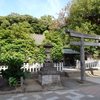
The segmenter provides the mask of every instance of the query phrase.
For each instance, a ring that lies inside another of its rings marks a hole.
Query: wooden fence
[[[86,60],[85,63],[86,69],[91,68],[96,68],[100,69],[100,60]],[[80,69],[80,61],[78,59],[76,62],[76,68],[79,69]]]
[[[43,67],[43,63],[31,63],[33,64],[24,63],[23,67],[21,67],[25,70],[23,71],[28,70],[30,72],[36,72],[40,71],[41,67]],[[63,71],[63,62],[58,62],[60,63],[54,63],[54,67],[57,67],[57,71]],[[7,66],[0,66],[0,71],[3,69],[4,70],[8,68]]]
[[[33,64],[24,63],[23,67],[21,67],[25,70],[28,70],[30,72],[36,72],[40,71],[40,68],[43,67],[43,63],[31,63]],[[85,63],[86,69],[91,68],[96,68],[100,69],[100,60],[89,60],[85,61]],[[62,71],[66,69],[67,68],[64,68],[63,62],[57,62],[59,63],[54,63],[54,67],[57,67],[57,71]],[[76,62],[76,69],[80,69],[80,62],[78,59]],[[3,69],[4,70],[8,68],[7,66],[0,66],[0,71]]]

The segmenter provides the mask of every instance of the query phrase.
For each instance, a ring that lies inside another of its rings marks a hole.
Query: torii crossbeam
[[[68,35],[72,37],[80,38],[80,41],[78,42],[74,41],[70,41],[70,44],[73,45],[80,45],[80,55],[81,69],[81,82],[82,82],[86,81],[85,68],[86,70],[85,61],[84,50],[84,46],[100,46],[100,42],[99,44],[98,41],[100,38],[100,36],[98,35],[93,35],[81,33],[77,32],[72,30],[66,29],[66,33],[70,34]],[[97,41],[95,43],[89,42],[84,42],[84,39],[94,39]]]

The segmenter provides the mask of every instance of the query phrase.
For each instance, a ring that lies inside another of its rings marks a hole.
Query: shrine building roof
[[[76,51],[71,49],[72,48],[66,47],[64,47],[63,50],[64,54],[80,54],[80,53]]]

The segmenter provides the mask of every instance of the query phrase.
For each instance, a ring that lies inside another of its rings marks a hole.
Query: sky
[[[12,13],[17,13],[21,15],[25,15],[26,14],[30,15],[34,17],[40,18],[42,16],[47,15],[51,15],[55,17],[56,19],[57,15],[57,12],[58,14],[60,10],[65,7],[68,2],[71,2],[71,0],[0,0],[0,16],[6,16]]]

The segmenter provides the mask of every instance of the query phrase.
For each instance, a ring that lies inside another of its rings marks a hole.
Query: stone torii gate
[[[70,41],[70,44],[73,45],[79,45],[80,47],[80,55],[81,69],[81,82],[87,81],[86,80],[85,69],[86,69],[85,65],[85,61],[84,50],[84,46],[100,46],[100,43],[98,43],[99,38],[100,40],[100,35],[93,35],[81,33],[67,29],[66,28],[66,33],[70,34],[68,35],[72,37],[80,38],[80,41],[76,42],[77,41]],[[84,39],[94,39],[97,41],[93,43],[91,42],[84,42]]]

